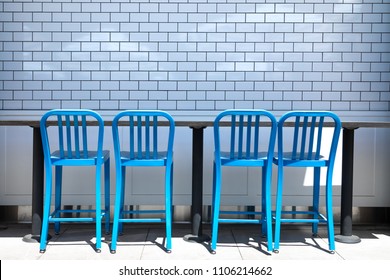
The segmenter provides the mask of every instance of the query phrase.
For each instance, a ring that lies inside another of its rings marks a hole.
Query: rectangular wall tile
[[[0,24],[1,110],[44,110],[57,107],[82,108],[88,107],[101,110],[120,110],[127,107],[187,111],[199,110],[212,111],[227,108],[254,108],[261,107],[277,111],[296,109],[331,109],[337,111],[389,111],[390,67],[389,43],[390,39],[390,3],[381,0],[341,1],[326,0],[322,1],[302,0],[281,1],[199,0],[190,1],[168,0],[164,1],[80,0],[35,0],[11,1],[5,0],[0,6],[1,19]],[[177,95],[170,93],[166,101],[159,99],[168,92],[181,91]],[[33,96],[34,102],[28,104],[28,96]]]

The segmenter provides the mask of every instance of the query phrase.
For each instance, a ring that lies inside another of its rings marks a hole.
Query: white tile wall
[[[385,112],[390,110],[389,92],[390,88],[390,1],[384,0],[142,0],[2,0],[0,4],[0,110],[45,110],[53,108],[90,108],[98,110],[115,110],[144,108],[177,111],[191,111],[196,110],[213,111],[228,108],[263,108],[271,110],[316,109],[330,109],[336,111],[366,111]]]

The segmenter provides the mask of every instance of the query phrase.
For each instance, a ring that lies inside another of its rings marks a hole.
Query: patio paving
[[[265,240],[259,231],[259,226],[249,225],[221,225],[216,255],[211,254],[208,242],[202,243],[193,243],[183,240],[184,236],[190,232],[190,224],[177,224],[173,225],[172,253],[166,253],[163,246],[165,233],[163,225],[124,225],[124,234],[119,236],[116,254],[110,254],[109,244],[111,239],[110,235],[104,237],[101,253],[96,253],[94,249],[94,226],[89,224],[63,224],[59,235],[54,235],[52,228],[50,232],[52,237],[48,243],[46,252],[43,254],[39,253],[39,244],[24,242],[23,237],[30,233],[31,228],[30,224],[7,224],[0,231],[0,260],[7,260],[268,260],[390,260],[390,226],[354,226],[354,234],[361,238],[361,242],[356,244],[345,244],[336,242],[336,253],[331,255],[328,251],[326,227],[320,227],[318,237],[312,237],[310,226],[302,225],[282,225],[281,242],[279,253],[267,252]],[[210,235],[210,225],[204,225],[204,233]]]

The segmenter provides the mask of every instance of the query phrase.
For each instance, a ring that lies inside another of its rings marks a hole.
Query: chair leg
[[[263,182],[263,192],[264,190],[263,196],[266,198],[262,201],[265,203],[265,209],[262,210],[265,211],[266,226],[267,246],[267,250],[272,252],[273,248],[273,242],[272,227],[272,223],[271,202],[271,185],[272,169],[272,165],[267,167],[266,164],[263,170],[265,172],[263,172],[265,179]],[[263,225],[265,224],[263,220]]]
[[[212,190],[212,194],[211,209],[212,213],[214,213],[215,203],[215,184],[216,186],[215,182],[216,180],[215,175],[216,177],[215,170],[215,165],[214,163],[213,170],[213,175]]]
[[[125,191],[126,173],[126,168],[127,167],[123,166],[121,168],[121,191],[120,202],[119,207],[120,205],[119,215],[119,219],[120,219],[124,218],[122,217],[124,209],[123,210],[124,205],[125,195]],[[123,223],[119,221],[119,234],[123,234]]]
[[[122,181],[123,177],[121,176],[123,175],[121,171],[123,170],[122,167],[117,167],[116,170],[116,176],[117,180],[116,185],[116,192],[114,208],[114,218],[113,222],[112,239],[110,249],[111,253],[116,253],[117,242],[119,230],[119,226],[120,226],[119,220],[121,217],[121,213],[123,197],[123,190],[122,186],[125,184]]]
[[[267,201],[266,197],[267,193],[267,189],[266,185],[267,181],[266,177],[267,171],[266,165],[265,164],[262,168],[262,192],[261,190],[262,196],[261,206],[262,224],[262,236],[266,236],[267,228],[267,205]]]
[[[276,199],[275,220],[275,231],[274,246],[273,250],[277,253],[279,249],[281,225],[281,218],[282,202],[283,182],[283,167],[279,165],[278,168],[278,177],[277,188]]]
[[[52,188],[52,174],[51,170],[47,170],[46,175],[46,188],[45,186],[46,192],[45,190],[44,208],[42,226],[41,234],[40,239],[40,253],[44,253],[46,250],[48,233],[49,225],[49,219],[51,202]]]
[[[98,165],[96,167],[96,175],[95,182],[96,190],[95,188],[96,194],[95,200],[96,205],[95,214],[96,237],[96,252],[100,253],[101,251],[101,237],[102,239],[101,228],[102,215],[101,206],[101,172],[102,166]]]
[[[332,170],[328,170],[327,178],[326,191],[326,205],[327,219],[328,239],[329,245],[329,249],[333,254],[335,250],[334,230],[334,227],[332,203],[332,174]]]
[[[60,210],[61,209],[62,197],[62,173],[63,167],[61,166],[55,166],[55,210],[58,211]],[[55,222],[54,229],[55,227],[55,233],[57,236],[60,232],[60,222]],[[61,214],[58,212],[56,214],[56,218],[59,218]]]
[[[214,172],[213,181],[213,211],[212,216],[213,214],[212,223],[212,230],[211,249],[214,254],[216,249],[217,244],[218,232],[218,224],[220,207],[220,203],[221,181],[221,168],[219,165],[218,168],[214,162],[214,168],[213,174]]]
[[[168,253],[170,253],[172,248],[171,236],[172,234],[172,183],[173,167],[171,166],[167,166],[166,171],[166,181],[165,179],[166,192],[165,196],[166,196],[165,214],[166,224],[166,249]]]
[[[319,167],[314,167],[314,172],[313,191],[313,209],[312,209],[315,214],[313,215],[313,219],[318,219],[319,217],[319,206],[320,186],[320,176],[321,168]],[[312,232],[314,236],[316,236],[318,232],[318,223],[313,223],[312,226]]]
[[[104,181],[105,191],[104,195],[105,199],[105,231],[107,235],[110,233],[110,163],[109,159],[105,162],[104,167],[104,173],[105,183]]]

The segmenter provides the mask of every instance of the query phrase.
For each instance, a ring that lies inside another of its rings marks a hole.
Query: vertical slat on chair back
[[[62,158],[69,158],[67,159],[76,158],[74,159],[87,158],[88,156],[88,149],[87,126],[87,119],[85,115],[79,115],[57,114],[58,135],[60,156]]]
[[[244,159],[256,158],[258,155],[258,150],[259,128],[258,130],[259,122],[259,115],[253,123],[252,115],[231,115],[231,128],[230,126],[231,133],[230,158]],[[238,123],[236,120],[238,117]],[[238,133],[235,133],[237,129]]]
[[[292,119],[293,132],[291,148],[291,160],[318,160],[321,156],[321,148],[323,140],[323,134],[325,120],[332,121],[334,122],[333,128],[334,132],[333,133],[332,144],[337,136],[338,137],[341,124],[337,116],[330,112],[291,112],[284,115],[279,122],[279,127],[278,134],[279,139],[278,145],[287,146],[288,140],[288,136],[283,140],[283,127],[287,127],[284,125]]]
[[[128,150],[130,159],[138,160],[147,159],[157,159],[160,152],[167,152],[168,160],[172,161],[172,156],[174,132],[174,120],[169,114],[163,111],[153,111],[127,110],[119,113],[114,119],[112,128],[113,132],[114,146],[116,158],[120,158],[120,151],[124,151]],[[128,148],[124,147],[124,143],[121,143],[119,136],[119,131],[118,126],[120,121],[128,121],[129,133],[128,135],[129,139],[128,143],[129,147]],[[162,122],[166,122],[169,129],[166,139],[163,139],[162,143],[166,144],[165,148],[160,148],[158,144],[161,137],[159,137],[159,128]]]
[[[143,115],[145,116],[137,115],[129,115],[129,126],[130,158],[133,159],[156,159],[158,154],[158,116]]]
[[[41,120],[41,126],[42,138],[44,146],[44,152],[50,155],[50,149],[47,128],[47,121],[51,120],[51,116],[55,118],[57,130],[59,157],[65,159],[76,159],[87,158],[89,155],[87,120],[90,116],[91,120],[97,121],[98,130],[97,137],[97,149],[98,153],[102,153],[103,131],[103,121],[98,114],[90,110],[53,110],[46,113]]]
[[[217,118],[214,124],[214,128],[216,143],[216,149],[219,150],[221,144],[219,140],[219,123],[222,121],[230,121],[230,133],[229,154],[231,159],[255,159],[259,157],[260,145],[266,146],[262,150],[268,150],[271,135],[268,128],[267,133],[261,134],[260,124],[262,120],[270,122],[269,116],[265,115],[264,111],[258,110],[227,110],[220,114]]]
[[[318,160],[320,156],[320,151],[322,139],[322,135],[324,119],[324,116],[319,117],[313,116],[296,116],[295,120],[292,150],[292,159],[297,159],[302,160],[306,159],[311,160]],[[317,144],[314,146],[315,142]]]

